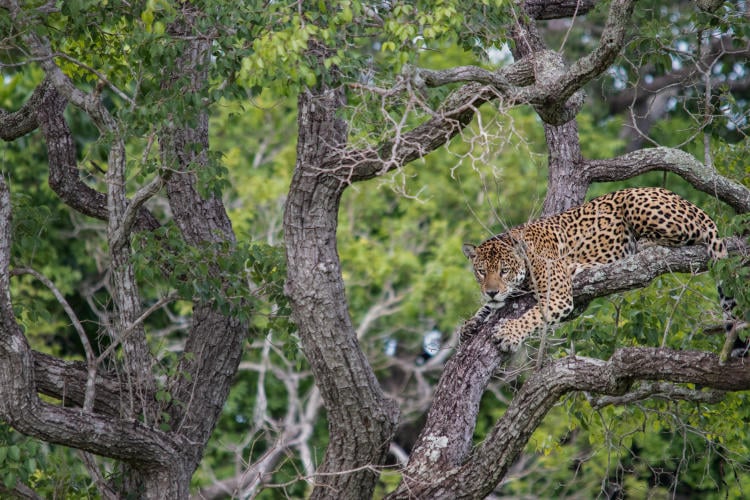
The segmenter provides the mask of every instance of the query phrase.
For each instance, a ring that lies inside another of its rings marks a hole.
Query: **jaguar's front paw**
[[[485,304],[476,312],[472,319],[476,319],[480,323],[486,322],[490,315],[494,310],[494,308],[487,304]]]
[[[519,348],[522,339],[513,335],[512,333],[507,331],[504,327],[508,320],[500,320],[496,325],[493,332],[493,339],[498,346],[499,349],[504,352],[514,352]]]
[[[468,320],[464,322],[459,331],[459,343],[462,344],[468,342],[476,333],[479,329],[481,325],[481,321],[475,317],[473,317]]]

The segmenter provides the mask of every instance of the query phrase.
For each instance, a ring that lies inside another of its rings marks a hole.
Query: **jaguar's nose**
[[[489,299],[494,299],[495,297],[499,292],[496,290],[487,290],[485,293]]]

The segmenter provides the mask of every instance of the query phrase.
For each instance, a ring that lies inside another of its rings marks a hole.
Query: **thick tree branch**
[[[81,180],[77,164],[75,143],[71,132],[63,113],[68,101],[52,84],[50,79],[46,78],[35,90],[30,99],[18,110],[14,112],[0,111],[0,133],[3,140],[10,141],[40,128],[44,136],[48,154],[50,187],[67,205],[85,215],[107,221],[106,195],[91,188]],[[160,224],[148,210],[139,207],[134,226],[136,230],[152,230],[158,228]]]
[[[472,82],[493,86],[501,93],[508,96],[521,95],[522,91],[521,87],[533,84],[535,80],[533,62],[529,59],[522,59],[509,65],[494,71],[490,71],[476,66],[462,66],[441,70],[432,70],[421,68],[415,68],[405,72],[405,76],[416,82],[418,87],[424,86],[429,87],[437,87],[454,83],[463,83]]]
[[[243,352],[242,346],[247,334],[247,323],[230,314],[223,314],[213,301],[195,298],[193,304],[191,326],[177,370],[167,381],[174,403],[164,410],[171,416],[170,425],[192,444],[183,451],[183,461],[191,472],[198,466],[205,446],[221,412]],[[236,238],[221,197],[214,194],[203,196],[199,193],[197,172],[211,168],[209,140],[209,115],[207,107],[189,107],[185,112],[176,114],[157,130],[162,163],[172,173],[164,179],[171,212],[185,242],[189,245],[199,246],[216,243],[234,243]],[[165,93],[189,94],[197,101],[203,99],[207,92],[212,40],[204,36],[196,36],[201,30],[202,17],[206,15],[194,3],[181,4],[179,14],[166,30],[176,43],[181,43],[182,52],[174,67],[162,76],[161,87]],[[216,273],[219,268],[212,263],[209,273]]]
[[[82,362],[66,361],[44,353],[33,351],[34,373],[37,390],[41,393],[59,400],[66,406],[75,406],[82,407],[84,402],[88,375],[86,364]],[[96,385],[93,411],[99,413],[110,416],[121,416],[121,402],[125,400],[127,388],[121,386],[121,381],[117,378],[105,373],[100,370],[96,375]]]
[[[547,412],[554,406],[563,394],[575,391],[584,391],[615,396],[625,394],[634,380],[646,380],[696,384],[708,388],[726,391],[750,390],[750,366],[738,358],[726,365],[721,365],[717,355],[712,353],[683,351],[657,348],[627,348],[616,351],[608,362],[590,358],[568,357],[556,361],[531,375],[514,399],[489,436],[477,449],[470,460],[462,466],[458,476],[458,484],[468,484],[470,490],[489,492],[505,474]],[[462,483],[461,478],[491,477],[483,488],[475,488],[469,481]]]
[[[83,327],[75,312],[65,297],[55,284],[48,278],[36,270],[31,268],[17,268],[12,271],[11,275],[28,274],[33,276],[47,287],[53,294],[58,302],[66,313],[78,335],[85,354],[88,373],[85,398],[82,406],[85,411],[91,411],[93,407],[95,397],[96,377],[97,366],[94,352]]]
[[[37,87],[30,98],[21,108],[14,112],[10,112],[0,109],[0,139],[7,141],[12,141],[35,130],[39,126],[37,118],[37,111],[49,98],[49,93],[56,93],[56,90],[49,80],[45,78]]]
[[[94,190],[81,181],[77,165],[75,144],[63,112],[69,101],[86,112],[103,135],[116,130],[117,126],[97,93],[86,93],[78,89],[54,62],[54,55],[47,40],[35,33],[32,27],[33,20],[24,13],[15,1],[8,1],[5,5],[19,32],[24,33],[23,38],[32,53],[39,61],[46,74],[45,78],[26,105],[15,113],[5,115],[17,119],[22,110],[31,115],[22,121],[23,127],[16,126],[14,132],[19,134],[22,130],[27,133],[33,130],[32,124],[39,126],[44,134],[48,150],[50,170],[49,184],[65,203],[84,214],[105,221],[109,218],[106,195]],[[146,210],[141,207],[134,227],[139,230],[152,230],[159,227],[158,221]]]
[[[661,275],[674,272],[683,273],[701,272],[707,270],[710,259],[704,246],[691,246],[672,248],[654,246],[611,264],[582,270],[573,278],[575,302],[579,305],[586,304],[595,298],[647,286],[652,280]],[[729,251],[747,254],[750,248],[738,238],[725,239]]]
[[[550,93],[557,91],[557,95],[569,97],[577,90],[604,71],[612,64],[624,45],[626,29],[630,26],[630,21],[635,3],[634,0],[612,0],[607,20],[598,45],[593,52],[583,57],[572,64],[569,71],[554,89],[550,88]]]
[[[10,274],[9,269],[11,238],[10,231],[11,206],[9,189],[0,177],[0,380],[13,382],[0,384],[0,419],[8,422],[20,432],[49,442],[63,444],[118,459],[171,466],[182,444],[162,432],[143,426],[136,421],[129,421],[71,408],[57,407],[42,401],[38,398],[34,370],[34,357],[23,333],[15,320],[10,295]]]
[[[376,477],[370,467],[384,463],[398,416],[396,405],[385,397],[372,369],[358,344],[347,306],[340,262],[336,246],[336,232],[339,204],[346,182],[327,173],[326,159],[337,157],[346,138],[346,127],[338,113],[344,104],[343,88],[323,88],[303,92],[299,97],[297,161],[285,208],[284,223],[288,273],[285,288],[292,306],[293,318],[299,329],[300,341],[321,393],[328,415],[330,442],[315,479],[316,485],[311,498],[358,498],[374,490]],[[372,177],[385,168],[375,155],[366,167],[378,170],[367,173]]]
[[[657,170],[669,171],[679,175],[699,190],[714,195],[732,207],[739,213],[744,213],[750,211],[750,190],[740,184],[720,175],[713,169],[706,166],[690,154],[680,150],[662,147],[634,151],[612,159],[600,160],[587,160],[582,165],[581,175],[592,182],[609,182],[627,179],[648,171]]]
[[[655,348],[628,348],[617,350],[608,361],[589,358],[567,357],[552,362],[529,377],[486,439],[471,454],[465,462],[461,460],[451,464],[440,460],[433,461],[431,469],[414,470],[410,465],[405,474],[408,479],[390,498],[480,498],[490,493],[507,472],[541,421],[564,393],[584,391],[615,396],[625,395],[633,382],[639,380],[697,384],[707,388],[723,391],[738,391],[750,389],[750,366],[738,358],[722,366],[716,354]],[[432,436],[432,458],[444,456],[444,448],[454,446],[448,435],[437,439]],[[426,481],[426,470],[431,478]]]
[[[533,104],[544,120],[555,125],[560,125],[574,118],[582,102],[582,96],[569,102],[571,96],[610,65],[623,46],[626,28],[631,16],[634,2],[630,0],[615,0],[611,5],[607,23],[599,45],[592,53],[579,60],[566,70],[559,55],[550,51],[537,51],[509,66],[495,72],[476,67],[466,66],[443,71],[435,71],[423,69],[413,70],[411,76],[416,86],[435,86],[459,82],[471,82],[453,92],[430,120],[403,134],[376,147],[357,150],[336,151],[326,163],[325,169],[345,183],[367,180],[402,166],[433,151],[447,142],[471,122],[476,111],[481,104],[494,99],[507,100],[510,105]],[[533,79],[534,85],[528,85]]]
[[[585,15],[596,6],[598,0],[527,0],[523,2],[524,12],[533,19],[540,20],[546,20],[566,18]]]
[[[583,386],[562,382],[564,390],[546,386],[529,391],[530,396],[518,395],[513,399],[517,414],[511,412],[511,407],[503,418],[507,442],[497,443],[504,431],[496,431],[493,435],[494,443],[502,452],[495,450],[487,459],[489,444],[474,452],[462,470],[458,468],[469,456],[476,417],[483,392],[498,368],[509,356],[498,351],[491,339],[494,323],[498,318],[518,317],[535,304],[535,299],[529,294],[512,300],[482,323],[473,318],[464,325],[462,338],[469,338],[446,364],[426,424],[414,449],[404,477],[409,478],[392,498],[399,498],[407,490],[419,497],[467,495],[480,496],[491,490],[503,476],[526,442],[526,432],[531,432],[563,392],[580,389],[585,390]],[[645,286],[656,276],[669,272],[696,272],[706,268],[709,256],[703,247],[684,247],[678,248],[650,247],[635,255],[612,264],[582,271],[574,277],[574,298],[579,311],[593,298]],[[622,381],[609,379],[602,382],[598,388],[590,391],[622,395],[627,388]],[[428,486],[423,471],[431,470],[431,477],[452,477],[450,481],[441,482],[442,486]],[[475,489],[466,478],[471,474],[480,477],[490,477],[489,482]],[[747,251],[745,244],[736,239],[727,241],[730,251]],[[509,422],[522,423],[523,435],[508,432]],[[697,353],[696,355],[712,356],[718,366],[718,358],[715,354]],[[532,408],[547,409],[538,414],[532,412]],[[538,417],[536,424],[526,427],[527,423]],[[674,382],[684,382],[689,380],[665,378]],[[591,365],[605,362],[592,359]],[[746,377],[750,385],[750,372]],[[637,378],[650,379],[645,375]],[[723,390],[733,390],[716,386]]]

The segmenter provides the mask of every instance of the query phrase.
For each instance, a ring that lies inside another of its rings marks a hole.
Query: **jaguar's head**
[[[462,248],[464,254],[472,263],[475,276],[481,287],[482,293],[489,307],[496,308],[501,307],[506,299],[519,290],[526,277],[526,263],[523,257],[508,239],[494,237],[477,246],[470,244],[464,244]]]

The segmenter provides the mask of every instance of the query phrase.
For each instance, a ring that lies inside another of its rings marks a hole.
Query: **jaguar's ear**
[[[476,253],[476,246],[468,243],[464,243],[462,247],[462,250],[464,254],[468,259],[472,259],[475,257]]]

